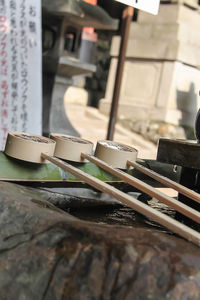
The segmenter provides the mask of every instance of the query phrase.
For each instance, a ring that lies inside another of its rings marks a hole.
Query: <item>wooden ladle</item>
[[[166,227],[175,233],[181,236],[199,246],[200,246],[200,234],[187,226],[156,210],[141,202],[135,198],[122,192],[115,188],[100,180],[89,175],[78,169],[66,162],[60,159],[53,156],[53,148],[56,151],[57,142],[42,137],[21,133],[9,133],[8,136],[5,151],[6,154],[21,160],[36,162],[37,159],[39,163],[43,163],[49,161],[55,164],[65,170],[78,177],[93,187],[97,189],[102,192],[104,192],[115,198],[121,202],[154,221]],[[88,159],[92,161],[92,158],[97,162],[103,164],[100,160],[91,156],[91,154],[82,153],[79,160]],[[43,148],[40,144],[49,145]],[[110,168],[117,171],[108,165],[107,165],[110,173]],[[24,151],[26,148],[26,155],[23,157]],[[75,138],[70,142],[76,143]],[[65,138],[61,138],[64,140],[69,142],[69,140]],[[19,151],[20,147],[23,147],[22,151],[22,152]],[[33,154],[34,150],[34,158],[32,161]],[[66,156],[65,159],[69,159]],[[17,150],[15,153],[15,149]]]

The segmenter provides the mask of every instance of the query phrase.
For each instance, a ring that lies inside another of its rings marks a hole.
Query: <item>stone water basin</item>
[[[200,300],[200,248],[181,238],[171,234],[166,230],[137,214],[131,209],[121,206],[112,199],[108,200],[102,199],[100,193],[95,201],[88,197],[82,198],[76,196],[61,193],[30,188],[8,183],[0,182],[0,280],[1,300],[23,299],[34,300],[53,300],[57,299],[68,300],[119,300],[138,300],[145,299],[161,300],[165,299],[180,300],[185,299]],[[158,209],[167,210],[169,215],[175,213],[160,205]],[[159,205],[157,203],[148,200],[150,205]]]

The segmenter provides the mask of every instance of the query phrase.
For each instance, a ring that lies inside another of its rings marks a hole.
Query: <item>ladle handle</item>
[[[75,176],[76,176],[84,181],[88,184],[102,192],[106,193],[113,197],[114,197],[122,203],[132,208],[136,211],[140,213],[154,221],[164,226],[173,232],[179,235],[192,242],[198,246],[200,246],[200,234],[194,230],[188,227],[166,215],[154,209],[143,203],[131,196],[126,194],[119,190],[98,179],[91,176],[91,175],[87,174],[82,171],[59,159],[48,155],[43,152],[41,155],[43,159],[46,159],[60,167],[64,170],[69,172]]]
[[[121,179],[125,182],[133,186],[139,190],[155,198],[169,206],[198,223],[200,223],[200,213],[194,209],[193,209],[182,203],[173,198],[172,198],[157,190],[151,186],[132,176],[120,170],[120,171],[111,167],[111,166],[99,159],[93,156],[82,153],[81,157],[90,161],[94,163],[106,171]]]
[[[175,182],[168,178],[159,174],[154,171],[150,170],[143,166],[135,162],[131,161],[127,161],[127,165],[130,166],[131,166],[150,177],[156,180],[166,186],[172,188],[182,194],[197,202],[198,203],[200,203],[200,194],[180,184]]]

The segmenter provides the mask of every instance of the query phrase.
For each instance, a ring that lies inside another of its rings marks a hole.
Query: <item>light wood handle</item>
[[[50,161],[60,167],[64,170],[69,172],[75,176],[76,176],[84,181],[88,184],[102,192],[106,193],[113,197],[114,197],[122,203],[132,208],[136,211],[140,213],[154,221],[164,226],[180,236],[181,236],[199,246],[200,246],[200,234],[194,230],[188,227],[166,215],[154,209],[143,203],[131,196],[126,194],[119,190],[105,183],[98,179],[91,176],[63,161],[57,158],[42,153],[41,155],[43,159],[46,159]]]
[[[125,182],[133,186],[139,190],[155,198],[169,206],[173,208],[177,211],[188,217],[198,223],[200,223],[200,213],[175,199],[170,197],[159,191],[149,185],[134,177],[120,170],[115,169],[110,166],[104,162],[93,156],[82,153],[81,157],[90,161],[94,163],[103,169],[121,179]]]
[[[166,186],[172,188],[182,194],[197,202],[198,203],[200,203],[200,194],[199,194],[192,190],[182,185],[171,180],[170,179],[159,174],[154,171],[150,170],[143,166],[135,162],[131,161],[127,161],[127,165],[130,166],[131,166],[143,173],[156,180]]]

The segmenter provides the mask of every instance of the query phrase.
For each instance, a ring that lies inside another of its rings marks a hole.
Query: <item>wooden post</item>
[[[117,118],[118,106],[120,94],[122,78],[123,75],[124,65],[126,54],[130,29],[130,26],[133,18],[134,12],[134,8],[129,6],[124,9],[123,14],[122,21],[121,40],[120,49],[117,68],[113,95],[111,106],[110,116],[107,134],[107,139],[109,140],[113,140],[115,125]]]

